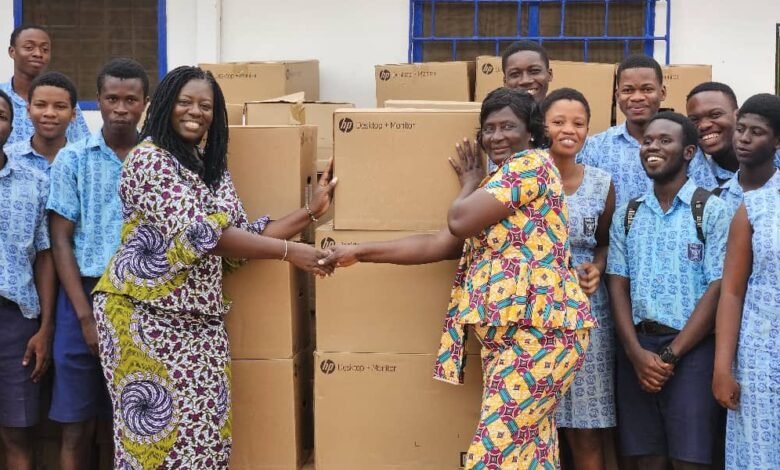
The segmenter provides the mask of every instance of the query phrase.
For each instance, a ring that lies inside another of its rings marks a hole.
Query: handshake
[[[318,249],[307,245],[295,243],[290,245],[298,245],[296,250],[291,249],[288,258],[291,263],[303,270],[314,274],[323,277],[331,275],[337,267],[345,267],[350,266],[359,261],[357,256],[359,247],[358,245],[350,245],[338,246],[328,249]]]

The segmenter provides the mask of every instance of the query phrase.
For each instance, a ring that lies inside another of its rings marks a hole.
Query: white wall
[[[321,100],[350,101],[360,106],[372,106],[375,102],[373,65],[407,61],[409,21],[409,0],[167,0],[168,67],[201,62],[316,58],[320,60]],[[774,86],[775,40],[775,23],[780,23],[780,0],[747,0],[737,4],[732,0],[676,0],[672,6],[671,63],[713,64],[713,79],[731,84],[741,101],[758,92],[771,92]],[[6,41],[13,27],[13,0],[0,0],[0,41]],[[0,81],[12,74],[11,59],[0,59]],[[664,31],[665,2],[659,2],[657,31]],[[93,130],[100,126],[99,112],[87,112],[87,117]],[[663,60],[663,49],[659,43],[657,58]]]

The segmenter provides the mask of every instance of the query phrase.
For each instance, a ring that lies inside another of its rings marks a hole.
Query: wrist
[[[37,333],[40,334],[49,335],[47,336],[52,336],[54,332],[54,326],[53,322],[49,321],[42,321],[40,325]]]
[[[319,211],[319,209],[314,209],[310,206],[308,202],[304,205],[303,209],[306,213],[309,219],[310,223],[317,223],[320,216]]]

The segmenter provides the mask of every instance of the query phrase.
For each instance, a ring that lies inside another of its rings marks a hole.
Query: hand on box
[[[481,149],[476,141],[469,143],[468,139],[464,139],[463,143],[458,143],[455,145],[458,155],[458,159],[449,158],[450,163],[458,176],[462,188],[470,186],[476,189],[484,178],[485,176],[484,158]]]
[[[332,178],[333,160],[331,156],[326,167],[318,181],[314,189],[309,207],[316,218],[322,217],[327,211],[332,201],[333,196],[333,192],[338,182],[337,176]]]

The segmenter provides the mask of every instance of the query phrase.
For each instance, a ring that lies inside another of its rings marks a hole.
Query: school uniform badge
[[[584,231],[584,235],[588,237],[595,235],[596,227],[596,217],[586,217],[583,219]]]
[[[687,253],[688,259],[693,262],[698,262],[702,261],[703,257],[703,245],[699,243],[688,243]]]

